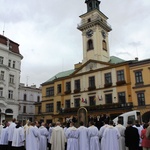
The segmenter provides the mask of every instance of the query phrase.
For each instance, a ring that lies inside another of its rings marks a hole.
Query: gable
[[[90,60],[84,64],[77,70],[72,74],[76,75],[88,72],[92,70],[96,70],[108,67],[109,67],[113,64],[111,64],[104,62],[92,60]]]

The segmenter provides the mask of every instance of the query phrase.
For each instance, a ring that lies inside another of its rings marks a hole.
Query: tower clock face
[[[102,30],[101,33],[104,39],[106,38],[106,34],[104,30]]]
[[[90,29],[86,32],[86,36],[89,37],[87,38],[92,37],[93,33],[93,31],[94,30]]]

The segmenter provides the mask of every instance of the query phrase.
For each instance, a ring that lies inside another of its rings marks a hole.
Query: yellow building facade
[[[83,49],[83,59],[81,63],[75,64],[73,69],[61,72],[52,77],[48,80],[42,83],[42,100],[41,104],[36,104],[36,119],[46,122],[53,122],[58,121],[64,122],[68,118],[72,118],[73,115],[79,120],[78,111],[82,107],[87,110],[86,114],[90,117],[91,116],[99,116],[103,114],[107,114],[111,119],[122,113],[136,109],[139,109],[137,98],[137,94],[140,90],[144,92],[146,106],[141,106],[140,108],[143,114],[149,111],[149,98],[150,96],[148,91],[150,91],[150,65],[148,60],[144,63],[136,60],[126,61],[114,56],[110,56],[109,43],[109,32],[112,30],[110,25],[107,23],[108,17],[101,12],[99,8],[100,0],[86,0],[87,9],[86,13],[80,16],[81,22],[77,28],[81,31],[82,35]],[[136,87],[135,82],[135,74],[136,70],[142,70],[142,74],[144,79],[144,85]],[[148,109],[145,112],[141,107]]]

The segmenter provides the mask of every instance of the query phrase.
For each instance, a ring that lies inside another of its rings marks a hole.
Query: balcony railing
[[[88,87],[88,90],[91,91],[96,89],[96,86],[92,86]]]
[[[114,110],[119,109],[123,109],[132,108],[133,107],[133,103],[131,102],[127,102],[129,103],[120,104],[122,103],[117,103],[105,104],[101,105],[89,106],[85,106],[85,108],[89,111],[98,111],[104,110],[108,109],[106,110],[116,109]],[[77,113],[77,112],[79,108],[66,108],[60,113]]]
[[[124,80],[120,81],[117,81],[116,84],[118,86],[126,84],[126,81]]]
[[[71,90],[68,90],[64,92],[66,95],[71,93]]]
[[[112,86],[112,83],[108,83],[104,84],[104,87],[107,88]]]
[[[74,93],[79,93],[80,91],[80,89],[74,89]]]

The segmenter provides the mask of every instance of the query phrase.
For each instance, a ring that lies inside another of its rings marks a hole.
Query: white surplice
[[[49,133],[47,129],[43,126],[42,126],[39,128],[40,138],[39,150],[47,150],[47,140]]]
[[[78,141],[79,133],[77,129],[78,128],[72,127],[70,127],[66,130],[65,135],[66,133],[67,143],[67,150],[78,150]]]
[[[1,133],[0,145],[8,145],[8,127],[4,128],[2,128]]]
[[[104,146],[102,145],[106,144],[104,142],[103,134],[106,128],[110,126],[107,124],[106,124],[102,126],[99,131],[100,143],[100,149],[103,150],[105,150],[103,148]]]
[[[98,128],[93,125],[89,127],[88,130],[88,136],[90,141],[89,145],[90,143],[90,150],[100,150],[99,136],[98,132]]]
[[[126,129],[123,125],[119,124],[114,127],[117,128],[120,134],[119,143],[119,150],[126,150],[125,141],[125,129]]]
[[[78,139],[79,145],[79,150],[89,150],[89,143],[88,132],[88,128],[84,126],[80,126],[78,129],[79,133],[79,141]]]
[[[25,137],[24,134],[24,128],[22,127],[18,127],[20,128],[15,128],[14,130],[12,142],[12,146],[15,147],[20,147],[24,146]]]
[[[114,128],[116,127],[110,126],[106,128],[103,135],[104,141],[103,150],[119,150],[119,140],[120,134],[118,130],[119,129]]]
[[[14,130],[16,126],[17,125],[13,122],[11,122],[8,128],[8,141],[12,141],[13,137]]]
[[[26,131],[26,150],[39,150],[38,141],[40,140],[39,137],[39,133],[37,128],[32,126],[29,126]]]

